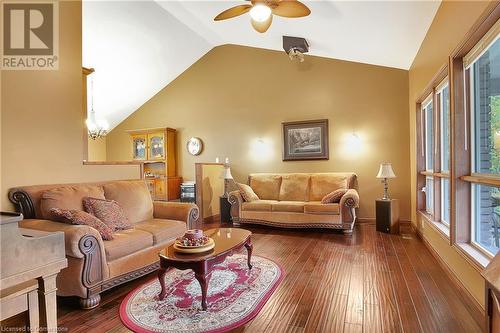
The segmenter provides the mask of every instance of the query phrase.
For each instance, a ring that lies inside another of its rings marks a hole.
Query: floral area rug
[[[229,257],[221,264],[213,267],[209,283],[207,299],[208,307],[207,311],[201,310],[201,288],[192,271],[171,269],[166,273],[167,296],[161,301],[157,300],[161,289],[158,279],[154,279],[137,288],[126,296],[120,307],[120,316],[122,321],[127,327],[135,332],[216,333],[225,332],[242,325],[255,317],[278,286],[283,278],[284,272],[278,264],[267,258],[252,255],[252,270],[248,269],[246,255],[236,254]]]

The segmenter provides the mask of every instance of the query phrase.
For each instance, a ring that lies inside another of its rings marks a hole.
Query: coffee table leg
[[[166,294],[165,276],[167,271],[167,268],[160,267],[160,268],[158,272],[158,277],[161,287],[161,291],[159,295],[159,300],[163,300],[165,298]]]
[[[250,238],[249,238],[247,242],[246,244],[245,242],[245,246],[246,248],[248,253],[248,257],[247,261],[249,269],[253,268],[252,267],[251,262],[251,258],[253,250],[253,245]]]
[[[202,292],[202,302],[201,300],[202,308],[203,310],[207,310],[207,302],[206,300],[207,296],[207,292],[209,279],[208,274],[205,274],[205,272],[199,272],[195,270],[195,278],[197,279],[200,284]]]

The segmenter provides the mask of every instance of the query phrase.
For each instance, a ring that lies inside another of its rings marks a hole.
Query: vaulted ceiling
[[[440,1],[303,1],[311,10],[311,15],[304,18],[287,19],[276,16],[269,30],[263,34],[256,33],[251,27],[248,14],[225,21],[214,22],[213,18],[220,12],[232,6],[245,3],[245,1],[216,1],[212,0],[192,1],[83,1],[83,66],[95,68],[94,81],[94,108],[99,116],[107,119],[112,128],[122,121],[195,62],[213,47],[225,44],[235,44],[277,50],[282,50],[282,35],[305,37],[311,46],[309,54],[319,56],[404,69],[409,69],[439,6]]]

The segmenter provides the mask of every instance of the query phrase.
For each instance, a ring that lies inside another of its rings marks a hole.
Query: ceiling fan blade
[[[252,5],[239,5],[234,7],[233,7],[226,10],[217,15],[213,20],[217,21],[223,20],[235,17],[243,14],[249,11],[252,7]]]
[[[294,18],[308,16],[311,12],[309,8],[305,5],[299,1],[293,0],[282,0],[277,2],[277,6],[272,9],[273,14],[284,17]]]
[[[272,13],[267,20],[262,22],[258,22],[252,19],[251,18],[251,23],[254,29],[260,33],[263,33],[267,31],[271,25],[273,16]]]

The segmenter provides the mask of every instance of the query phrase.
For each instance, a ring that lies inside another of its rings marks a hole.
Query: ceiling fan
[[[298,0],[246,0],[252,3],[250,4],[239,5],[226,10],[217,15],[214,19],[216,21],[224,20],[239,16],[248,12],[251,17],[251,24],[256,31],[263,33],[267,31],[272,22],[273,15],[289,18],[295,18],[308,16],[311,12],[309,8]]]

